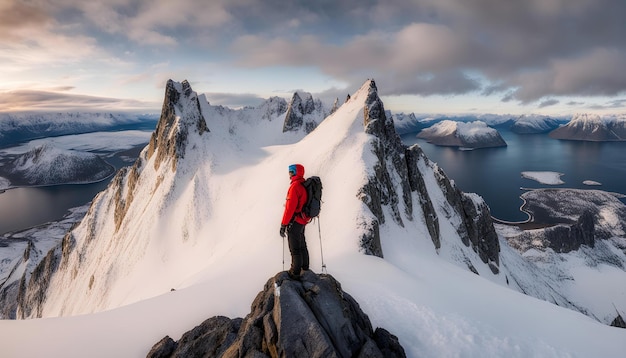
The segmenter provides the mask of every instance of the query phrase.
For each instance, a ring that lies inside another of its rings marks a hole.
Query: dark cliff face
[[[302,97],[297,91],[292,97],[287,110],[283,127],[283,132],[293,131],[297,131],[304,127],[306,133],[309,133],[315,129],[320,121],[325,117],[323,106],[320,100],[314,100],[312,96],[308,93],[302,93]]]
[[[481,200],[474,201],[471,196],[460,191],[438,167],[432,165],[417,144],[408,148],[403,145],[395,129],[392,118],[386,115],[383,103],[378,96],[375,82],[370,80],[369,91],[364,110],[364,127],[365,133],[372,135],[371,148],[377,159],[373,172],[365,186],[359,190],[358,197],[365,203],[376,218],[367,229],[367,233],[361,238],[361,245],[365,253],[382,257],[384,256],[381,246],[378,226],[386,222],[383,207],[389,207],[392,221],[404,227],[403,217],[414,221],[413,200],[417,200],[424,214],[424,220],[435,248],[440,248],[441,242],[439,222],[442,218],[438,218],[422,173],[418,167],[428,166],[433,168],[437,182],[455,213],[461,217],[462,221],[457,230],[464,244],[477,252],[484,263],[488,264],[494,273],[498,273],[499,257],[499,241],[492,222],[488,206]]]
[[[329,275],[317,275],[310,271],[305,271],[301,281],[290,280],[285,272],[280,273],[267,282],[252,304],[250,313],[244,318],[231,319],[220,316],[209,318],[198,326],[184,334],[177,343],[167,336],[156,344],[148,354],[147,357],[199,357],[203,356],[222,357],[405,357],[404,351],[397,338],[381,327],[374,331],[368,317],[350,295],[342,290],[339,282]]]

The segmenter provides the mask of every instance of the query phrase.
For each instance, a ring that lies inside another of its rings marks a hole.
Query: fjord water
[[[69,209],[89,203],[98,193],[106,188],[113,176],[111,176],[102,181],[88,184],[74,184],[34,187],[26,187],[10,189],[0,194],[0,235],[10,232],[18,231],[61,219],[67,213]],[[127,157],[122,160],[121,155],[136,157],[140,147],[104,159],[117,169],[132,164]]]
[[[519,188],[562,188],[595,189],[626,194],[626,142],[587,142],[556,140],[545,134],[519,135],[509,131],[499,130],[508,147],[470,150],[460,150],[456,148],[435,146],[417,138],[415,134],[402,135],[403,142],[407,145],[417,144],[421,146],[427,157],[438,164],[462,191],[476,193],[483,197],[490,208],[493,216],[499,219],[509,221],[524,221],[528,216],[519,210],[523,202],[519,196],[524,192]],[[545,185],[521,176],[522,171],[550,171],[562,173],[561,180],[565,183],[558,185]],[[582,183],[587,180],[599,182],[601,186],[590,186]]]
[[[522,221],[527,219],[527,215],[520,211],[522,188],[543,188],[547,187],[589,189],[595,189],[626,194],[626,142],[583,142],[555,140],[546,134],[520,135],[504,130],[499,130],[508,146],[464,151],[449,147],[441,147],[430,144],[412,134],[403,135],[402,140],[406,145],[419,144],[430,160],[436,162],[461,190],[478,194],[484,198],[495,218],[508,221]],[[111,177],[100,183],[12,189],[0,194],[0,234],[24,229],[58,219],[64,216],[70,208],[86,204],[99,192],[106,188]],[[521,177],[522,171],[553,171],[563,173],[562,180],[566,183],[559,185],[546,185]],[[106,159],[117,168],[130,163],[125,163],[116,158]],[[586,180],[598,181],[602,186],[589,186],[582,183]]]

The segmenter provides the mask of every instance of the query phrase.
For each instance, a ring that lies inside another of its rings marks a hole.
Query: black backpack
[[[318,176],[313,176],[308,178],[304,181],[303,185],[307,192],[307,201],[303,206],[302,211],[307,217],[312,218],[317,217],[320,213],[321,208],[322,186],[321,180]]]

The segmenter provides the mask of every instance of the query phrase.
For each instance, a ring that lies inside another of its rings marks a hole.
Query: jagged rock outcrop
[[[283,132],[296,131],[304,127],[306,133],[309,133],[316,128],[319,123],[325,118],[327,114],[322,103],[319,99],[314,100],[311,94],[306,92],[295,92],[293,95],[286,114],[283,128]]]
[[[336,98],[332,106],[329,114],[333,114],[339,107],[339,100],[340,99]]]
[[[155,162],[155,169],[159,167],[166,158],[171,158],[172,171],[175,171],[178,158],[184,158],[187,142],[187,138],[190,130],[194,130],[201,134],[209,131],[201,109],[197,94],[191,88],[189,83],[186,79],[180,84],[169,79],[167,83],[165,92],[165,96],[160,119],[148,145],[148,159],[155,153],[159,156]]]
[[[498,273],[499,257],[499,243],[488,207],[479,196],[462,193],[436,165],[431,164],[417,144],[408,148],[404,146],[394,127],[393,119],[386,115],[383,103],[378,96],[375,83],[372,79],[369,83],[369,91],[364,110],[364,131],[372,136],[371,143],[372,150],[377,160],[373,171],[364,187],[358,192],[358,196],[368,207],[376,218],[368,224],[361,240],[361,245],[365,253],[383,257],[378,226],[386,222],[383,207],[388,207],[392,221],[404,227],[403,217],[414,221],[413,204],[414,197],[419,201],[431,239],[437,250],[441,245],[439,220],[423,177],[423,168],[431,168],[441,189],[454,212],[462,218],[456,229],[464,244],[477,252],[484,263],[488,264],[494,273]]]
[[[626,322],[623,317],[619,314],[618,314],[616,318],[611,322],[610,326],[621,328],[626,328]]]
[[[178,342],[174,342],[170,337],[166,337],[153,346],[147,357],[153,358],[178,357],[334,357],[405,357],[404,351],[397,338],[383,328],[378,328],[374,331],[367,315],[362,312],[357,302],[347,293],[342,290],[339,282],[329,275],[317,275],[307,270],[300,281],[290,280],[285,272],[281,272],[267,282],[252,304],[250,313],[244,318],[231,319],[221,316],[212,317],[193,329],[184,334]]]
[[[595,244],[594,231],[595,233],[594,214],[589,210],[585,210],[576,223],[569,225],[559,225],[545,229],[545,239],[547,242],[547,246],[560,253],[564,253],[580,249],[580,245],[586,245],[593,248]]]

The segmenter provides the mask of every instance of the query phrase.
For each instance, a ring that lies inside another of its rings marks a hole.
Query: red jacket
[[[285,208],[281,224],[284,225],[288,225],[292,220],[295,214],[295,221],[303,225],[307,224],[309,220],[302,212],[302,208],[307,199],[307,192],[303,185],[304,179],[304,167],[298,164],[296,167],[296,175],[291,177],[291,183],[287,193]]]

